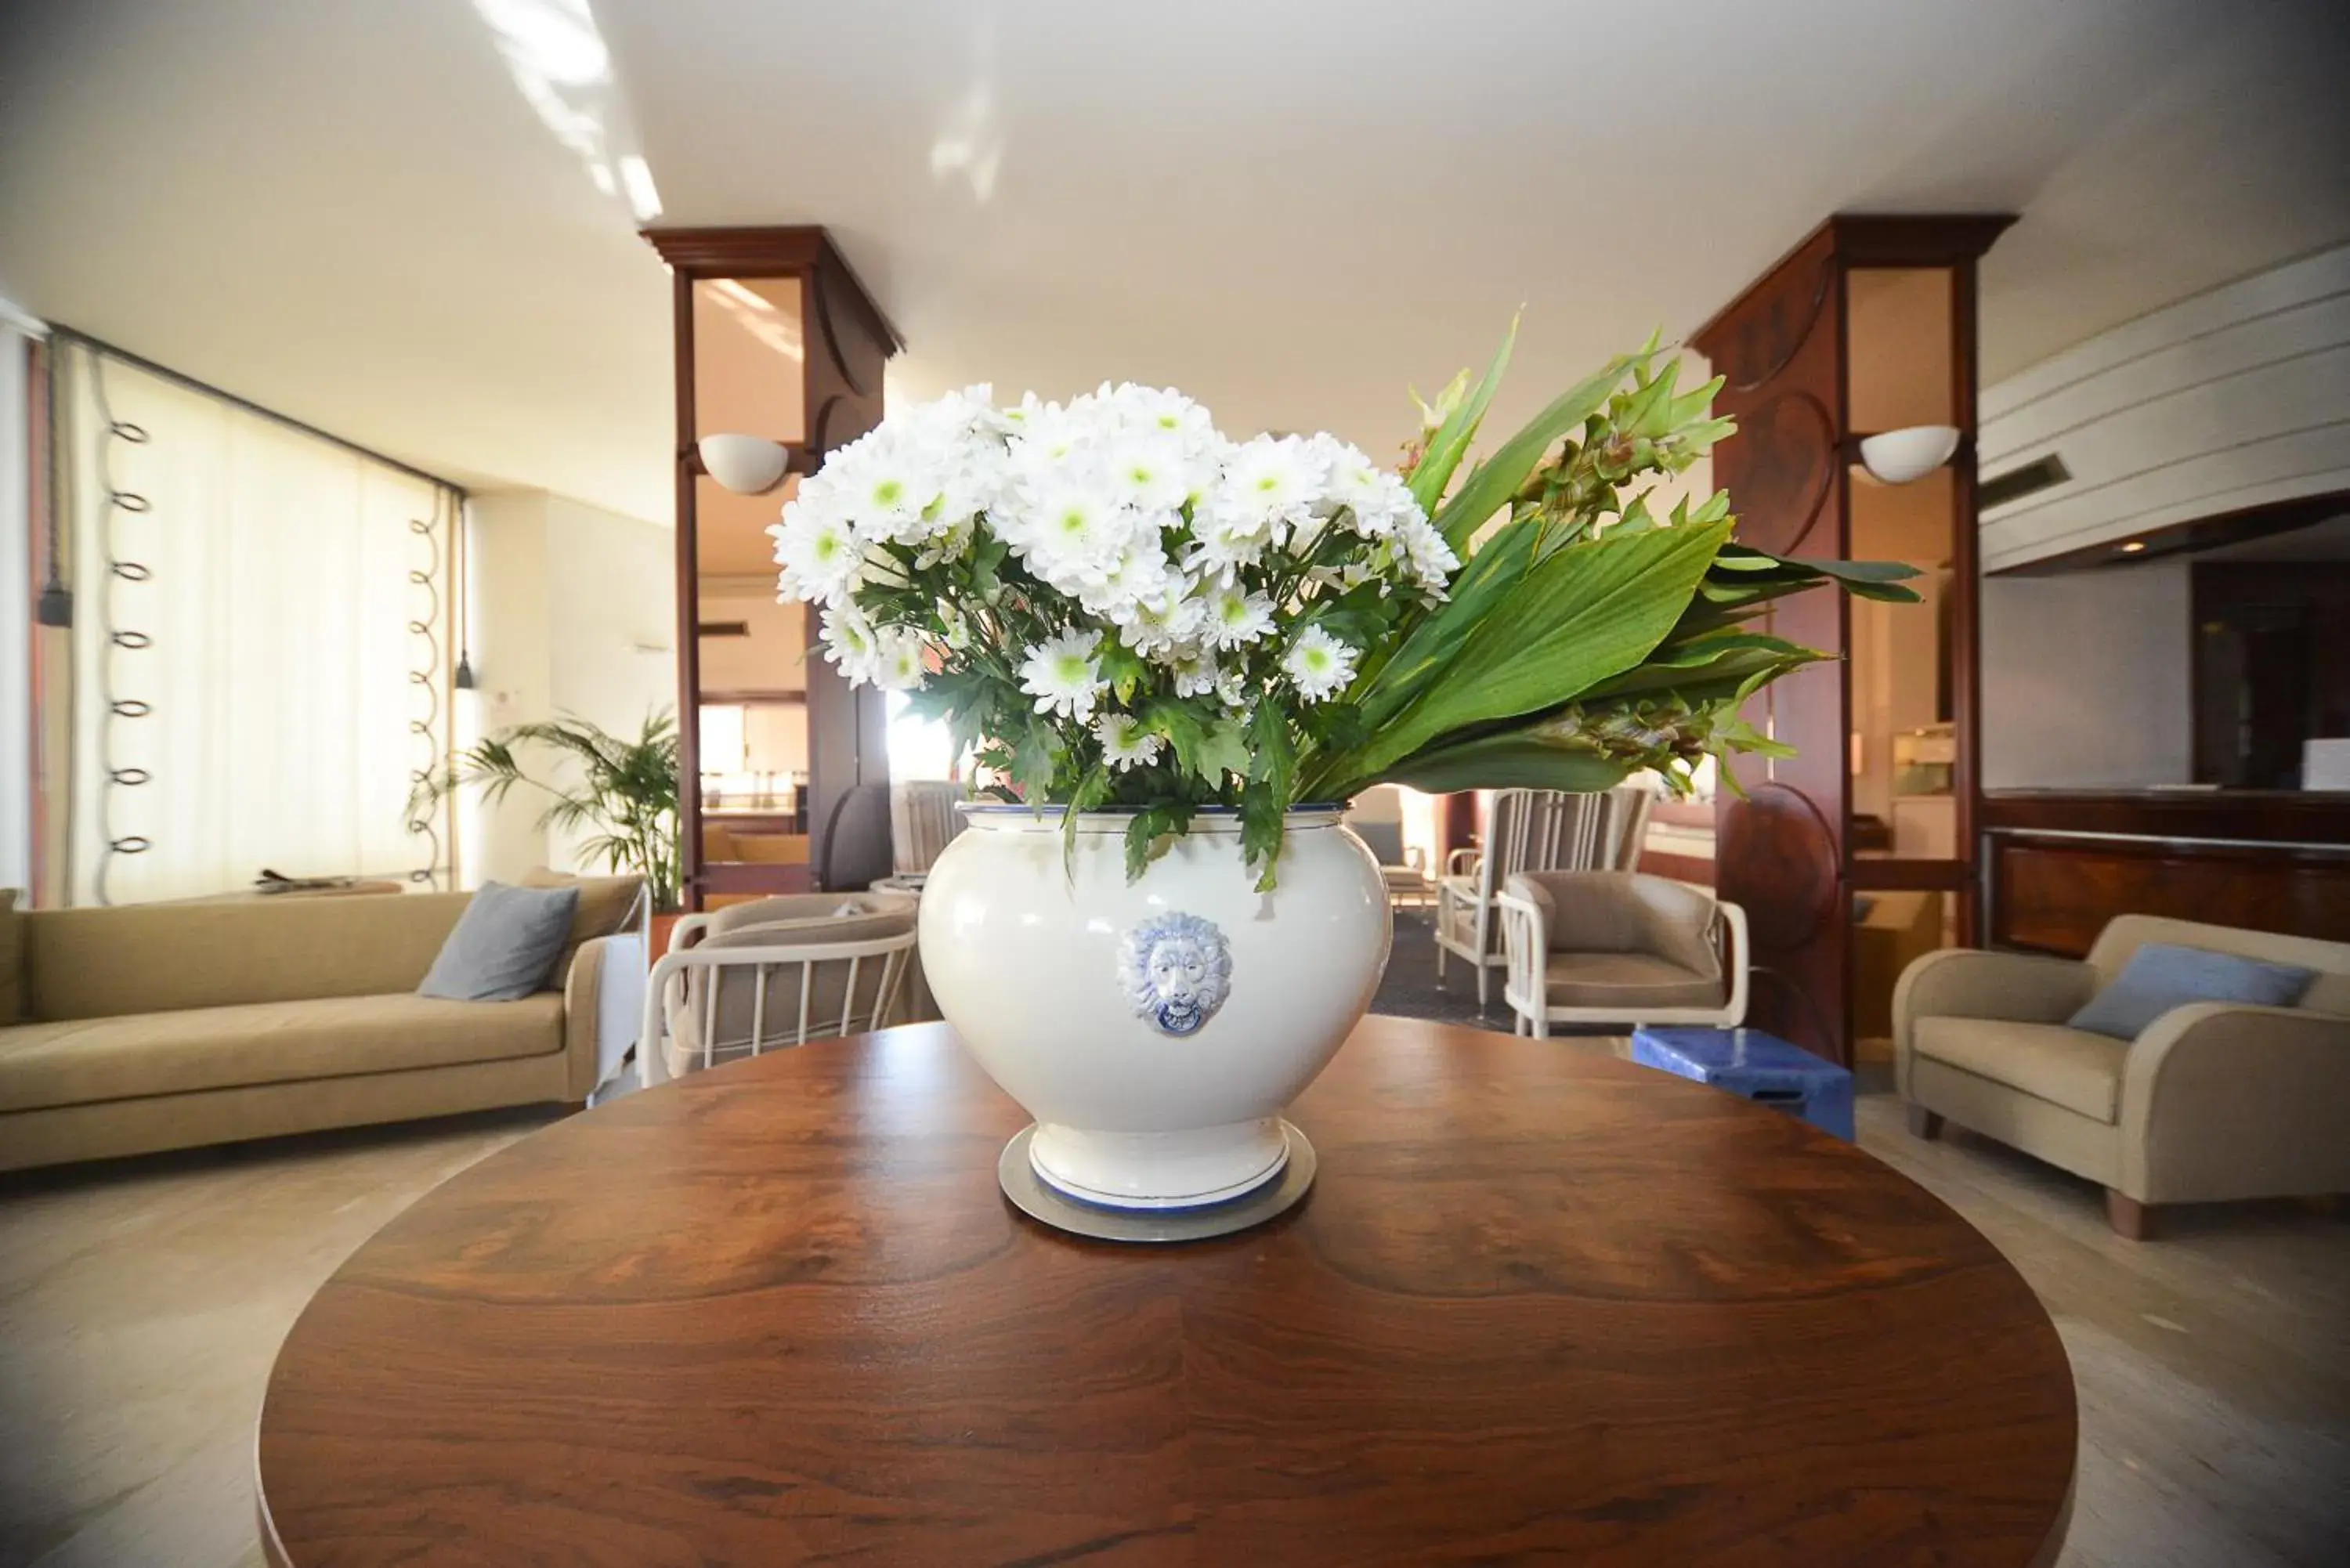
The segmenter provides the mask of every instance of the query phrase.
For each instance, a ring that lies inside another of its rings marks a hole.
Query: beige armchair
[[[1918,1137],[1936,1137],[1947,1119],[2105,1186],[2111,1227],[2132,1240],[2148,1236],[2159,1204],[2350,1192],[2350,1140],[2341,1130],[2350,1107],[2350,945],[2133,914],[2106,925],[2086,961],[1950,949],[1911,963],[1895,989],[1893,1013],[1898,1087]],[[2318,971],[2301,1003],[2289,1008],[2206,1002],[2174,1008],[2129,1043],[2067,1027],[2065,1021],[2119,972],[2135,949],[2148,941],[2197,948]]]
[[[1748,998],[1748,938],[1743,910],[1707,891],[1669,878],[1627,871],[1539,871],[1513,874],[1498,898],[1506,962],[1503,998],[1516,1017],[1516,1033],[1546,1038],[1552,1023],[1633,1027],[1644,1024],[1737,1026],[1743,1022]]]
[[[1636,861],[1652,797],[1639,786],[1626,785],[1600,794],[1513,789],[1499,790],[1492,796],[1482,848],[1452,851],[1436,891],[1435,944],[1438,981],[1444,981],[1448,954],[1467,961],[1475,970],[1480,1010],[1489,1003],[1491,972],[1506,966],[1497,897],[1511,876],[1523,871],[1612,869]]]

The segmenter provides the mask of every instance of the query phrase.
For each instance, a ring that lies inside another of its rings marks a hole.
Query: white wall
[[[1985,569],[2003,570],[2049,556],[2126,539],[2176,522],[2350,487],[2350,246],[2345,246],[2199,295],[2106,332],[1981,391],[1979,471],[1989,478],[2054,453],[2071,472],[2070,481],[1985,511],[1981,530]]]
[[[1981,585],[1982,782],[1985,788],[2123,786],[2186,783],[2192,778],[2189,650],[2192,628],[2188,564],[2172,560],[2040,577],[1989,577]]]
[[[6,322],[0,320],[0,889],[29,890],[32,784],[30,671],[28,655],[31,635],[31,544],[26,460],[27,456],[26,338]],[[14,310],[0,300],[0,312]]]
[[[479,687],[459,696],[461,744],[506,726],[570,713],[624,737],[634,737],[650,711],[675,707],[673,536],[669,530],[543,492],[476,495],[472,504],[472,656]],[[546,796],[519,787],[498,807],[469,796],[459,815],[464,881],[508,880],[538,864],[579,870],[568,836],[551,837],[536,825]]]

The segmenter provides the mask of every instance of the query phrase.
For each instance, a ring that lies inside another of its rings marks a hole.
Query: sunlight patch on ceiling
[[[519,92],[557,142],[579,159],[598,190],[606,196],[625,201],[638,223],[659,218],[662,209],[649,164],[639,151],[633,123],[614,70],[611,55],[586,0],[472,0],[477,13],[489,28]]]

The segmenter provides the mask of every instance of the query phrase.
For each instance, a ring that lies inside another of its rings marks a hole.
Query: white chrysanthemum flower
[[[766,530],[775,540],[775,558],[781,569],[780,581],[782,595],[794,599],[842,603],[861,578],[866,550],[843,514],[827,504],[829,495],[821,492],[812,497],[805,492],[783,509],[782,521]]]
[[[1175,513],[1188,501],[1192,485],[1192,468],[1178,441],[1129,436],[1119,441],[1107,454],[1104,464],[1108,484],[1120,500],[1147,513]]]
[[[884,627],[874,634],[875,649],[871,661],[873,683],[887,691],[914,691],[923,686],[927,676],[925,659],[926,644],[920,634],[909,627]]]
[[[1139,720],[1125,713],[1107,712],[1094,722],[1093,731],[1103,748],[1105,762],[1119,773],[1157,763],[1165,744],[1162,737],[1143,732]]]
[[[1349,515],[1351,531],[1368,539],[1389,538],[1408,518],[1426,519],[1406,483],[1393,472],[1381,468],[1357,448],[1326,436],[1316,439],[1328,444],[1321,448],[1328,461],[1327,497],[1333,513],[1343,507]]]
[[[1035,648],[1020,665],[1022,691],[1035,698],[1035,711],[1088,722],[1107,684],[1102,679],[1097,653],[1102,636],[1098,631],[1073,630],[1047,639]]]
[[[1327,476],[1327,460],[1310,443],[1296,436],[1260,436],[1231,452],[1211,504],[1228,533],[1243,537],[1270,530],[1278,543],[1291,524],[1306,520],[1324,501]]]
[[[1282,659],[1282,669],[1303,698],[1315,702],[1325,701],[1343,689],[1352,678],[1359,651],[1315,625],[1301,629]]]
[[[1270,598],[1260,593],[1250,593],[1237,584],[1217,587],[1207,595],[1204,623],[1201,634],[1206,644],[1214,649],[1236,649],[1263,639],[1273,629],[1274,607]]]
[[[1222,673],[1212,652],[1202,648],[1191,647],[1175,649],[1162,659],[1172,674],[1177,696],[1186,698],[1204,696],[1217,691]]]
[[[845,600],[826,608],[821,616],[820,638],[826,656],[854,684],[868,683],[876,677],[880,649],[879,636],[868,616],[852,603]]]
[[[1138,596],[1114,618],[1122,642],[1132,650],[1147,657],[1161,655],[1192,640],[1203,626],[1207,611],[1206,603],[1190,593],[1184,581],[1170,571],[1159,590]]]
[[[1451,575],[1460,568],[1460,561],[1437,527],[1415,510],[1399,520],[1395,538],[1419,587],[1442,598]]]

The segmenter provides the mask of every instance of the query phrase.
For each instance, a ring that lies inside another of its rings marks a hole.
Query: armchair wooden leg
[[[2157,1208],[2129,1198],[2116,1189],[2107,1189],[2106,1192],[2106,1211],[2109,1226],[2116,1235],[2136,1241],[2153,1239],[2156,1231]]]
[[[1921,1106],[1912,1104],[1907,1106],[1908,1127],[1912,1135],[1919,1138],[1930,1141],[1939,1138],[1944,1127],[1945,1119],[1941,1114],[1932,1112]]]

